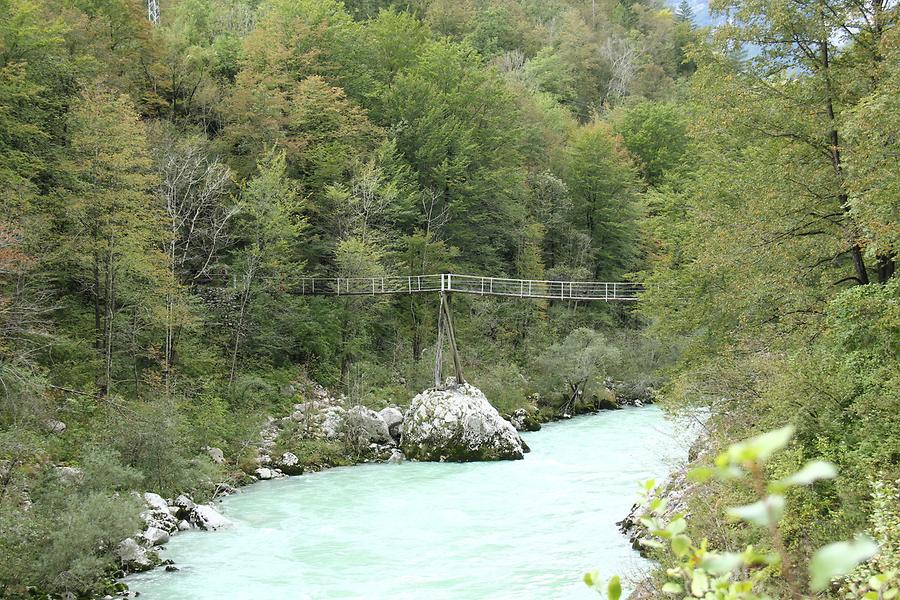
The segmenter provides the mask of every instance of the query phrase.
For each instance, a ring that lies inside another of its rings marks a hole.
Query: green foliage
[[[583,402],[593,403],[594,396],[602,396],[604,392],[602,382],[613,370],[619,361],[621,356],[619,350],[608,342],[604,335],[592,329],[580,328],[573,331],[561,342],[552,345],[536,359],[541,379],[539,384],[546,390],[553,390],[562,394],[564,399],[560,409],[562,413],[570,413],[577,403]]]
[[[808,562],[809,579],[800,576],[797,570],[797,557],[788,552],[783,543],[780,524],[785,510],[785,497],[774,492],[747,506],[727,508],[729,518],[765,528],[769,537],[765,542],[773,551],[760,550],[751,545],[738,552],[722,552],[711,549],[707,538],[695,543],[689,533],[686,517],[679,514],[671,515],[666,511],[668,500],[654,494],[654,481],[648,481],[642,487],[642,504],[648,513],[640,521],[652,537],[642,541],[662,554],[672,557],[661,592],[677,597],[695,597],[715,599],[751,600],[771,598],[766,589],[772,587],[767,578],[778,572],[786,584],[783,597],[800,599],[808,592],[820,592],[829,586],[832,580],[848,576],[856,566],[869,560],[879,551],[879,545],[871,538],[862,536],[850,541],[832,543],[817,549]],[[715,466],[691,470],[688,477],[701,482],[713,476],[725,481],[736,482],[749,478],[758,496],[766,493],[766,465],[790,443],[795,431],[794,427],[786,426],[732,445],[715,459]],[[825,461],[812,461],[796,472],[768,483],[769,491],[782,491],[791,486],[810,486],[816,481],[833,479],[838,475],[835,467]],[[869,585],[876,590],[872,598],[893,597],[897,592],[889,592],[897,582],[894,572],[873,577]],[[596,578],[588,573],[584,581],[594,588]],[[887,553],[894,549],[882,548]]]
[[[30,585],[59,595],[67,591],[77,594],[96,593],[104,589],[103,577],[115,566],[114,549],[119,542],[140,527],[140,501],[127,494],[112,494],[114,489],[128,489],[140,482],[140,474],[120,463],[117,454],[108,449],[87,450],[83,463],[83,477],[78,480],[64,480],[51,469],[43,469],[33,461],[34,447],[27,448],[28,438],[20,435],[16,440],[4,435],[3,460],[11,460],[0,493],[0,545],[4,558],[0,563],[0,589],[11,598],[25,594],[25,587]],[[23,506],[29,494],[31,505]]]
[[[667,179],[676,180],[688,161],[687,153],[689,146],[686,120],[682,114],[683,108],[673,103],[642,102],[634,106],[626,108],[624,114],[616,128],[629,152],[636,158],[642,174],[649,185],[658,186]]]
[[[636,265],[640,244],[636,222],[639,215],[637,199],[637,182],[634,170],[621,142],[605,123],[595,123],[581,130],[574,139],[571,149],[571,160],[567,183],[573,198],[573,211],[576,221],[589,238],[591,251],[593,255],[591,276],[597,280],[615,281]]]
[[[734,16],[703,45],[686,4],[674,12],[648,0],[618,3],[515,0],[351,0],[193,0],[165,6],[161,25],[147,25],[144,4],[121,1],[0,0],[0,439],[15,476],[0,491],[3,525],[1,585],[39,585],[42,591],[97,591],[109,546],[78,532],[67,549],[45,504],[84,528],[90,510],[116,512],[106,538],[125,526],[128,490],[208,494],[225,475],[202,454],[204,446],[221,446],[230,461],[248,470],[263,417],[287,414],[296,398],[289,387],[310,377],[373,407],[404,403],[431,380],[436,304],[428,297],[312,299],[294,295],[301,275],[404,275],[450,271],[555,279],[619,279],[631,271],[652,270],[641,309],[653,332],[647,336],[590,332],[642,326],[627,308],[581,306],[574,302],[508,302],[462,297],[454,304],[466,372],[505,413],[524,407],[532,416],[593,408],[613,400],[602,379],[625,380],[638,390],[662,385],[664,368],[684,349],[666,394],[678,403],[710,403],[715,445],[794,421],[798,441],[772,462],[773,491],[789,508],[781,522],[789,551],[847,536],[869,521],[871,472],[897,476],[900,381],[897,376],[896,243],[896,7],[879,5],[879,19],[860,18],[853,3],[830,3],[826,15],[793,3],[719,2]],[[294,439],[306,466],[343,464],[349,451],[343,444]],[[69,500],[43,480],[46,463],[80,465],[84,480]],[[820,462],[789,478],[811,459],[836,464],[840,493],[818,480],[829,472]],[[752,506],[757,497],[725,490],[734,505]],[[65,420],[65,434],[46,434],[46,419]],[[747,41],[760,47],[753,60],[735,56]],[[848,277],[882,283],[849,289]],[[756,541],[766,532],[748,529],[739,534]],[[35,510],[22,512],[30,489]]]

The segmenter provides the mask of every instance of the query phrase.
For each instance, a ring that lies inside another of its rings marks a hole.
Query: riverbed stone
[[[275,474],[273,470],[265,467],[261,467],[256,469],[254,473],[259,480],[270,480],[274,478]]]
[[[159,558],[156,553],[143,547],[133,538],[125,538],[116,548],[116,554],[120,561],[121,566],[128,572],[142,572],[154,568],[159,562]]]
[[[141,533],[140,536],[147,546],[159,546],[168,543],[170,539],[170,532],[158,527],[151,526]],[[177,523],[176,525],[176,532],[177,530]]]
[[[187,519],[196,506],[192,499],[185,494],[181,494],[174,499],[173,503],[178,509],[177,514],[174,514],[174,516]]]
[[[279,469],[287,475],[299,475],[303,473],[303,466],[296,454],[289,452],[284,452],[276,463]]]
[[[541,429],[541,424],[539,420],[534,414],[523,408],[519,408],[509,418],[510,423],[514,426],[517,431],[537,431]]]
[[[461,385],[452,385],[444,389],[431,389],[421,393],[414,398],[405,416],[402,428],[401,448],[408,458],[417,460],[462,462],[469,461],[522,459],[524,452],[520,437],[514,427],[498,413],[478,388],[466,383]]]
[[[231,521],[219,513],[217,509],[210,505],[196,505],[191,513],[191,522],[202,530],[215,530],[227,527],[234,525]]]

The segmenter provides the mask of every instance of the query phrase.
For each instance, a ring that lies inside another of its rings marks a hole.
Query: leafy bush
[[[59,594],[69,592],[78,595],[102,592],[106,585],[105,578],[116,565],[114,551],[117,544],[140,528],[141,521],[138,515],[142,504],[135,496],[114,491],[135,485],[140,479],[140,473],[120,463],[115,452],[108,449],[93,449],[84,454],[82,481],[61,479],[55,470],[49,467],[39,472],[35,470],[35,465],[22,465],[7,472],[0,497],[0,591],[2,597],[24,595],[26,586],[34,586],[39,590]]]
[[[701,484],[713,478],[726,482],[748,481],[758,497],[753,503],[727,508],[724,515],[729,521],[759,528],[767,532],[767,549],[748,546],[738,551],[721,551],[710,548],[708,540],[695,541],[688,533],[688,523],[684,515],[666,516],[667,499],[654,495],[654,481],[644,483],[641,502],[647,511],[640,521],[652,538],[641,540],[644,545],[656,550],[669,564],[661,592],[676,598],[703,598],[711,600],[765,600],[771,598],[765,589],[784,586],[782,597],[800,600],[830,588],[834,579],[846,577],[860,564],[870,560],[881,550],[886,565],[896,564],[896,532],[890,532],[891,526],[878,528],[881,546],[869,536],[861,535],[850,541],[835,542],[816,549],[808,563],[808,578],[800,574],[798,557],[791,554],[785,544],[780,525],[787,506],[786,493],[791,489],[810,486],[837,477],[837,470],[833,464],[818,460],[809,462],[797,471],[775,479],[766,476],[766,467],[771,458],[786,447],[795,433],[794,426],[787,426],[732,445],[715,459],[714,466],[695,468],[687,476]],[[900,594],[898,570],[870,574],[862,586],[852,587],[860,595],[848,595],[869,600],[888,600]],[[585,575],[585,582],[602,594],[606,592],[611,600],[617,600],[621,592],[615,577],[605,587],[597,572]],[[887,507],[897,498],[894,489],[881,498]],[[881,512],[884,521],[896,521],[896,509]],[[854,586],[852,576],[849,585]]]
[[[560,408],[561,412],[571,412],[579,400],[590,401],[594,395],[603,393],[602,381],[621,361],[621,352],[608,341],[602,333],[591,329],[580,328],[573,331],[561,342],[552,345],[538,357],[536,363],[538,376],[536,383],[542,396],[554,396],[561,397]]]

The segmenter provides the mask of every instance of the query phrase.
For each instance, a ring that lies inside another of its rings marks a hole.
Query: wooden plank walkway
[[[437,292],[446,293],[453,292],[480,295],[584,301],[636,301],[644,288],[641,283],[621,282],[556,281],[487,277],[446,273],[440,274],[363,278],[302,278],[294,289],[300,295],[349,296],[393,294],[433,293]]]

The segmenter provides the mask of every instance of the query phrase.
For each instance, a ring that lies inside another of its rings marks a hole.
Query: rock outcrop
[[[498,413],[479,389],[469,384],[462,384],[443,389],[431,389],[421,393],[414,398],[405,416],[402,427],[401,448],[408,458],[417,460],[462,462],[467,461],[521,459],[524,453],[522,442],[515,428]]]

